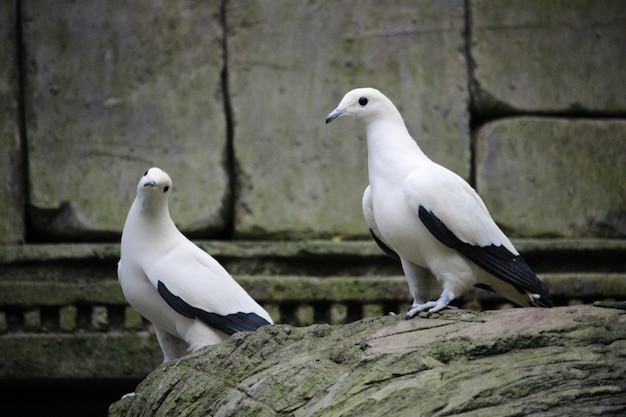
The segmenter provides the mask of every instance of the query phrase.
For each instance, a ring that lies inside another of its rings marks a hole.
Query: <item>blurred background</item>
[[[135,387],[163,359],[150,325],[125,304],[116,276],[120,234],[140,176],[152,165],[166,170],[175,182],[169,210],[182,231],[218,259],[279,322],[302,326],[317,323],[341,324],[368,316],[405,312],[411,300],[400,267],[373,244],[361,212],[361,195],[367,184],[367,152],[363,128],[347,118],[325,126],[325,117],[351,88],[377,87],[397,105],[411,133],[428,156],[467,179],[481,194],[492,214],[551,291],[557,306],[626,298],[626,3],[619,0],[504,0],[400,0],[392,2],[360,0],[85,1],[3,0],[0,4],[0,352],[0,391],[3,407],[21,410],[15,415],[106,416],[107,405]],[[509,303],[478,290],[457,303],[476,310],[512,307]]]

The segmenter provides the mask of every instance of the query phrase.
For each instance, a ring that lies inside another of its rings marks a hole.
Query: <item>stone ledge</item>
[[[133,332],[150,329],[150,325],[129,307],[116,279],[95,283],[18,282],[0,282],[0,334],[32,333],[41,334],[89,332],[111,333],[116,332]],[[356,277],[336,276],[326,277],[304,276],[253,276],[243,275],[234,277],[245,289],[269,311],[275,322],[302,325],[317,323],[342,324],[366,317],[386,315],[390,313],[403,314],[411,300],[407,290],[406,279],[402,276],[374,276]],[[539,275],[549,289],[556,305],[583,304],[601,300],[626,300],[626,273],[547,273]],[[508,301],[487,291],[474,290],[453,303],[465,309],[478,310],[491,310],[513,307]]]
[[[303,241],[275,241],[255,240],[238,241],[196,240],[195,243],[215,257],[298,257],[321,256],[354,257],[386,257],[372,240],[356,241],[307,240]],[[119,243],[84,243],[76,244],[60,243],[51,244],[0,245],[0,265],[24,262],[40,262],[74,260],[78,259],[89,260],[119,260]],[[517,249],[524,254],[537,252],[548,253],[571,252],[626,252],[626,239],[512,239]]]
[[[304,276],[254,276],[238,275],[233,277],[256,298],[266,303],[327,301],[332,302],[379,302],[408,300],[405,277],[400,275],[392,276],[374,276],[356,277],[336,276],[326,277]],[[110,280],[105,282],[93,283],[19,282],[0,282],[0,306],[7,305],[18,307],[41,307],[80,304],[121,305],[126,303],[117,280]],[[538,275],[556,296],[562,297],[573,292],[580,297],[591,297],[600,293],[607,297],[626,297],[626,273],[547,273]],[[481,290],[480,294],[490,294]]]
[[[133,378],[144,375],[161,361],[160,352],[151,326],[127,305],[116,280],[107,280],[96,283],[16,282],[0,281],[0,357],[12,359],[0,365],[0,379],[13,378],[56,378],[59,364],[64,367],[61,376],[72,378]],[[410,301],[404,277],[399,275],[354,277],[346,276],[319,277],[315,276],[260,276],[238,275],[236,279],[257,299],[263,303],[277,323],[305,326],[315,323],[339,324],[352,322],[367,317],[380,317],[392,312],[403,314]],[[602,300],[626,300],[626,273],[547,273],[539,274],[550,289],[557,304],[579,304]],[[506,301],[488,292],[477,290],[460,300],[458,304],[466,309],[494,309],[511,307]],[[87,357],[96,359],[97,364],[83,370],[82,363]],[[149,364],[135,358],[150,355]],[[110,370],[105,364],[111,361]]]

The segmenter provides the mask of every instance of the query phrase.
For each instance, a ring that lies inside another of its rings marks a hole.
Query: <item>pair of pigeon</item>
[[[365,124],[367,136],[369,184],[364,193],[362,203],[365,218],[374,239],[383,250],[400,261],[413,299],[405,318],[410,318],[423,311],[432,314],[448,306],[450,302],[474,286],[493,291],[519,305],[551,307],[552,303],[547,290],[492,218],[478,194],[459,176],[428,158],[409,134],[402,117],[391,101],[375,88],[360,88],[348,92],[335,110],[328,115],[326,124],[342,116],[354,117]],[[217,261],[186,238],[176,227],[169,214],[168,199],[172,186],[171,178],[159,168],[148,169],[139,181],[136,198],[131,207],[122,234],[118,276],[124,295],[132,307],[153,324],[166,362],[179,358],[204,346],[218,343],[239,331],[253,331],[272,322],[271,317],[228,273]]]

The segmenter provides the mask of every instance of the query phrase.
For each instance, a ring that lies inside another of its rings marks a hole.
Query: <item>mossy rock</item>
[[[317,325],[301,328],[282,325],[268,326],[254,333],[237,334],[223,344],[205,348],[175,363],[163,365],[147,377],[137,388],[136,393],[113,404],[109,412],[111,417],[183,415],[188,416],[400,416],[515,416],[528,414],[554,416],[623,415],[626,410],[626,313],[623,309],[587,306],[547,309],[517,309],[476,313],[461,310],[449,311],[432,318],[419,317],[408,321],[396,316],[373,318],[339,326]]]

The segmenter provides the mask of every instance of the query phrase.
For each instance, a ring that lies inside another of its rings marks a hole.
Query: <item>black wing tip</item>
[[[229,335],[232,335],[238,332],[249,331],[255,331],[262,327],[271,323],[255,313],[251,313],[239,312],[226,315],[222,315],[215,313],[207,312],[203,310],[199,310],[197,318],[209,326]]]
[[[262,317],[255,313],[251,312],[236,312],[238,313],[230,314],[224,316],[216,315],[228,322],[232,322],[231,327],[232,333],[228,334],[233,334],[240,331],[255,331],[262,327],[266,325],[270,325],[271,323]],[[214,313],[208,313],[211,314],[216,314]]]
[[[517,286],[515,288],[522,294],[527,294],[529,298],[528,306],[533,307],[551,308],[555,306],[553,303],[547,290],[541,294],[532,294],[525,290]],[[497,293],[492,287],[486,284],[482,283],[475,283],[474,287],[491,292]]]
[[[419,218],[432,235],[443,244],[455,250],[489,273],[515,287],[520,293],[529,295],[532,299],[528,304],[543,307],[553,307],[554,305],[551,300],[548,290],[521,255],[515,255],[503,246],[490,245],[483,247],[475,246],[460,240],[435,214],[421,205],[418,209]],[[491,287],[486,288],[478,286],[480,288],[493,291]]]

